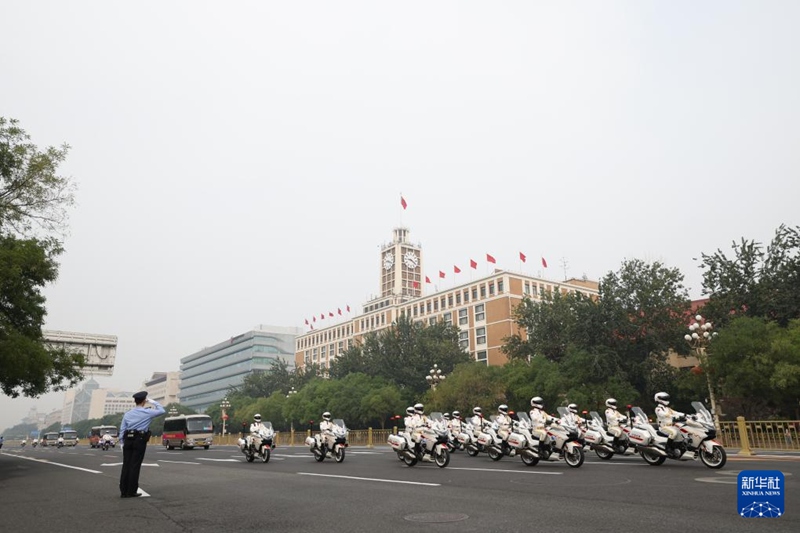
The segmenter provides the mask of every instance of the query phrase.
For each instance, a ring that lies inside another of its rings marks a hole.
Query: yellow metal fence
[[[752,450],[771,450],[800,451],[800,421],[747,421],[740,417],[735,421],[721,421],[718,437],[725,448],[748,448]]]

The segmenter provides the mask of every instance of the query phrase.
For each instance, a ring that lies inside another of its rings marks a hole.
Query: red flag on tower
[[[413,287],[415,288],[419,288],[419,282],[415,280],[413,282]]]
[[[312,321],[315,322],[316,322],[316,318],[315,314],[312,318]]]
[[[401,205],[404,210],[407,209],[407,203],[403,196],[401,194]]]
[[[350,312],[351,310],[349,305],[347,305],[346,308],[347,312]]]
[[[329,317],[334,317],[334,313],[333,312],[329,312]]]
[[[445,273],[443,271],[439,271],[439,277],[441,278],[445,278]]]
[[[338,314],[341,315],[342,315],[342,311],[341,308],[336,309],[338,310]]]
[[[545,268],[549,267],[548,266],[546,261],[544,257],[541,258],[542,266]]]
[[[428,284],[432,283],[429,277],[427,276],[425,276],[425,282]]]
[[[308,319],[305,319],[305,324],[308,325],[309,325],[309,323]]]
[[[454,273],[458,274],[458,273],[462,272],[461,271],[459,267],[454,265]]]
[[[521,261],[521,262],[525,263],[526,261],[526,255],[521,252],[519,252],[519,257]]]
[[[325,319],[325,317],[324,313],[320,315],[320,319],[323,320]]]
[[[495,258],[491,255],[487,253],[486,256],[486,261],[490,263],[496,264],[496,262]]]
[[[477,262],[471,259],[470,260],[470,267],[474,269],[478,268],[477,267]]]

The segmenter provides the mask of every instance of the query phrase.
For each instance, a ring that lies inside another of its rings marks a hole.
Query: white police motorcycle
[[[247,462],[254,462],[255,458],[259,457],[263,463],[267,463],[270,459],[271,451],[274,447],[273,443],[275,433],[271,422],[267,421],[262,423],[264,427],[258,433],[249,435],[245,438],[239,440],[240,451],[245,455]]]
[[[347,438],[349,432],[343,420],[341,419],[333,419],[333,443],[332,447],[328,445],[327,439],[321,434],[306,438],[306,442],[314,456],[316,462],[322,462],[327,457],[333,457],[337,463],[343,462],[345,458],[345,450],[348,446]]]

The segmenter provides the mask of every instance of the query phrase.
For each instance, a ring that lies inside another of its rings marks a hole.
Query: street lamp
[[[297,393],[294,386],[292,386],[288,392],[286,396],[287,399],[293,396],[293,395]],[[293,419],[290,419],[290,430],[293,440],[294,430],[293,423]],[[292,444],[293,446],[293,441]]]
[[[716,428],[719,429],[719,416],[716,406],[716,401],[710,377],[707,368],[707,348],[712,339],[718,335],[717,332],[712,332],[713,327],[711,323],[707,321],[699,314],[694,317],[695,322],[688,326],[689,332],[684,338],[694,352],[705,372],[712,413]]]
[[[438,384],[446,379],[446,375],[442,373],[442,370],[438,368],[438,364],[434,364],[432,369],[430,369],[429,374],[425,376],[426,380],[431,387],[431,389],[435,391]]]
[[[222,435],[224,436],[226,432],[226,421],[228,417],[226,410],[232,407],[226,396],[222,401],[220,405],[222,413],[222,423],[223,421]]]
[[[174,406],[173,405],[170,409],[168,414],[173,417],[178,415],[179,414],[177,408]]]

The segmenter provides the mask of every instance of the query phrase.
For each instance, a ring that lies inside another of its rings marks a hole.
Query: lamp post
[[[288,392],[286,396],[287,399],[292,397],[293,395],[297,393],[294,386],[292,386]],[[294,430],[293,423],[293,419],[290,419],[290,430],[293,440]],[[292,444],[293,446],[293,441]]]
[[[222,401],[220,405],[222,413],[222,423],[223,421],[222,435],[224,436],[226,432],[226,421],[228,417],[226,410],[232,407],[226,396]]]
[[[177,408],[174,406],[173,405],[170,409],[168,414],[173,417],[178,415],[179,414]]]
[[[707,367],[707,348],[712,339],[719,335],[715,332],[712,332],[713,327],[711,323],[707,321],[699,314],[694,317],[695,322],[688,326],[689,332],[684,338],[694,352],[701,364],[701,367],[705,372],[712,413],[716,429],[719,430],[719,414],[716,405],[716,399]]]
[[[438,384],[446,379],[446,375],[439,369],[437,364],[433,364],[433,368],[430,369],[429,374],[424,377],[428,383],[433,391],[435,391]]]

